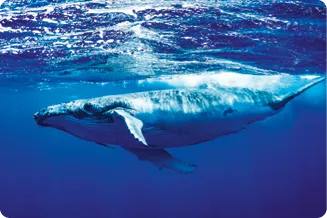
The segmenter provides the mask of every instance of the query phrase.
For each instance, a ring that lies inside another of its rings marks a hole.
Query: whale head
[[[91,129],[101,125],[96,124],[106,124],[106,127],[112,126],[116,123],[114,121],[115,115],[114,111],[119,110],[125,111],[132,114],[132,109],[130,109],[128,105],[119,99],[112,98],[108,97],[103,98],[99,98],[86,100],[78,100],[46,107],[34,114],[34,119],[39,126],[47,127],[51,127],[68,132],[74,135],[78,135],[75,131],[84,131],[86,135],[86,129]]]
[[[42,109],[34,114],[34,119],[37,123],[38,125],[46,127],[49,126],[51,126],[51,122],[50,120],[56,117],[65,116],[69,116],[69,115],[73,116],[74,112],[66,107],[65,104],[57,104],[59,105],[48,106]]]
[[[34,118],[38,125],[46,127],[52,127],[63,131],[85,140],[95,142],[99,144],[114,144],[119,145],[123,143],[141,143],[147,146],[147,144],[141,132],[141,129],[143,125],[142,121],[134,118],[135,110],[131,108],[123,96],[106,96],[103,97],[85,100],[78,100],[66,103],[46,107],[34,114]]]

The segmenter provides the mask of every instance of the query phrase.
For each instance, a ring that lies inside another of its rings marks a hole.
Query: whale
[[[169,169],[184,174],[192,173],[197,167],[196,165],[179,159],[170,154],[166,149],[193,145],[212,140],[219,137],[236,133],[244,129],[251,124],[275,115],[282,111],[286,104],[306,90],[324,80],[325,76],[313,75],[258,75],[227,73],[215,75],[190,75],[156,79],[141,82],[152,86],[160,84],[167,87],[163,89],[105,96],[88,99],[81,99],[45,107],[34,114],[34,118],[38,125],[44,127],[51,127],[68,133],[78,138],[111,148],[118,146],[135,155],[141,160],[150,162],[160,169]]]

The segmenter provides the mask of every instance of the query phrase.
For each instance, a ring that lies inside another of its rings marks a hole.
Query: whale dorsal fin
[[[122,109],[115,109],[110,112],[115,120],[119,119],[123,120],[127,127],[130,132],[134,137],[136,139],[146,146],[148,146],[148,145],[144,137],[142,132],[143,122]]]

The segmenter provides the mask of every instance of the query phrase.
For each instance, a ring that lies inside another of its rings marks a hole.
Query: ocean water
[[[43,107],[82,98],[159,89],[154,86],[139,86],[137,80],[167,75],[229,72],[260,75],[283,74],[326,74],[326,7],[319,1],[187,1],[60,1],[27,0],[23,1],[5,1],[0,7],[0,184],[0,212],[8,218],[86,218],[90,217],[117,218],[143,217],[158,218],[192,217],[217,218],[314,218],[323,216],[326,210],[326,86],[325,82],[318,84],[291,101],[280,114],[251,125],[241,132],[192,146],[168,149],[174,156],[198,164],[195,173],[183,175],[167,170],[159,170],[149,163],[140,161],[133,155],[119,148],[112,150],[79,139],[54,129],[38,127],[33,119],[33,114]]]

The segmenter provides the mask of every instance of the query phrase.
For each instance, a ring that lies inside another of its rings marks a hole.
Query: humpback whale
[[[52,127],[66,132],[81,139],[89,141],[105,146],[117,145],[137,156],[140,160],[144,160],[152,163],[161,169],[166,168],[181,173],[191,173],[196,169],[196,165],[186,162],[174,157],[164,149],[197,144],[214,139],[218,137],[239,132],[252,123],[265,119],[280,112],[288,102],[309,88],[325,79],[323,76],[305,75],[300,76],[286,75],[250,75],[230,73],[226,74],[211,75],[208,80],[208,75],[196,75],[197,79],[191,79],[186,76],[179,76],[172,78],[158,79],[154,81],[143,81],[143,83],[158,83],[166,85],[166,89],[107,96],[89,99],[82,99],[46,107],[34,114],[34,118],[38,125],[46,127]],[[236,78],[241,78],[237,83]]]

